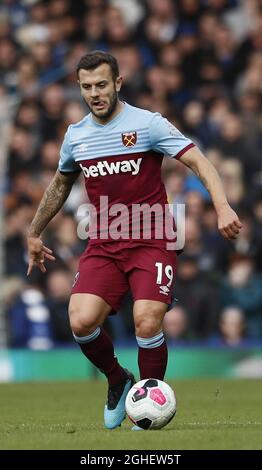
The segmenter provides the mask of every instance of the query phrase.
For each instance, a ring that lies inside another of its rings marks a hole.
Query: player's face
[[[102,64],[93,70],[89,70],[79,69],[79,83],[82,95],[92,114],[97,118],[103,122],[112,117],[117,106],[118,100],[118,93],[120,90],[122,82],[122,77],[118,77],[114,82],[111,69],[108,64]]]

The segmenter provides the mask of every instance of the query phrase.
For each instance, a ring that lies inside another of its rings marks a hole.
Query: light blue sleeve
[[[69,126],[65,134],[63,143],[62,144],[60,151],[60,158],[58,166],[59,171],[64,172],[79,172],[80,170],[79,166],[75,161],[73,158],[70,143],[69,137],[70,133],[70,126]]]
[[[149,125],[149,132],[152,148],[155,151],[171,157],[179,158],[183,153],[183,151],[194,146],[193,142],[182,134],[177,128],[159,113],[155,113]]]

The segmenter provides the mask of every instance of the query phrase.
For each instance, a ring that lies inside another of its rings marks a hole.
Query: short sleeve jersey
[[[82,171],[84,176],[86,189],[90,203],[94,206],[99,220],[103,210],[101,203],[101,196],[104,196],[103,201],[108,201],[107,205],[109,216],[108,225],[116,218],[117,205],[122,204],[129,210],[129,220],[127,225],[131,228],[133,210],[134,206],[143,205],[163,207],[168,204],[165,188],[161,178],[161,166],[164,154],[177,159],[194,145],[191,140],[187,138],[172,124],[160,114],[137,108],[125,103],[120,113],[104,126],[94,120],[91,113],[78,123],[69,126],[61,148],[59,167],[60,172],[69,172]],[[97,237],[90,236],[92,243],[99,243],[108,239],[108,235],[103,238],[103,228],[101,222]],[[132,230],[124,239],[139,238],[139,234],[134,235]],[[150,240],[154,240],[154,222],[152,219],[152,235]],[[141,235],[141,226],[139,231]]]

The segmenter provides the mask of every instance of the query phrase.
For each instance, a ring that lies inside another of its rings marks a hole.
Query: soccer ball
[[[158,379],[149,378],[138,382],[129,390],[125,404],[127,414],[131,421],[142,429],[160,429],[169,423],[175,415],[176,411],[176,400],[174,392],[168,384]]]

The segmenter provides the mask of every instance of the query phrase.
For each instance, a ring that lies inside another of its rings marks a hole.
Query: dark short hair
[[[111,69],[112,73],[112,76],[113,80],[117,80],[116,79],[119,75],[119,69],[117,61],[111,54],[103,52],[104,51],[93,51],[83,56],[80,60],[77,66],[77,74],[79,77],[79,71],[80,69],[89,70],[93,70],[104,63],[109,65]]]

